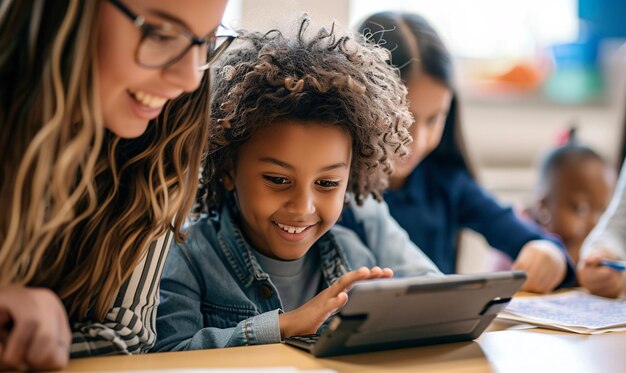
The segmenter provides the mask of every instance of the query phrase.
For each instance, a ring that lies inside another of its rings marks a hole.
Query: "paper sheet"
[[[615,331],[626,331],[626,299],[612,299],[595,296],[582,291],[577,290],[559,294],[518,298],[514,298],[505,310],[497,316],[501,319],[523,322],[547,328],[563,330],[584,334],[598,334]]]

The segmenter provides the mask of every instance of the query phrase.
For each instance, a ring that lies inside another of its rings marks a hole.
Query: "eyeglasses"
[[[199,46],[198,70],[203,71],[208,69],[211,62],[215,60],[232,42],[238,36],[235,32],[220,25],[218,28],[205,37],[197,37],[189,30],[179,25],[168,23],[157,25],[146,23],[144,17],[135,14],[118,0],[108,0],[113,5],[132,20],[134,25],[141,30],[142,37],[135,53],[136,62],[142,66],[150,68],[163,68],[172,65],[182,58],[192,47]]]

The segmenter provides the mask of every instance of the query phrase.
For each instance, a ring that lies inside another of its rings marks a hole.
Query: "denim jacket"
[[[161,302],[157,311],[157,341],[153,351],[189,350],[281,342],[278,317],[282,307],[277,289],[257,261],[250,246],[237,226],[229,208],[224,207],[219,219],[204,217],[189,228],[186,241],[181,244],[173,243],[166,262],[161,282]],[[319,253],[324,285],[326,288],[342,275],[361,266],[371,267],[377,265],[401,269],[402,274],[419,275],[442,275],[422,252],[420,256],[409,253],[413,248],[398,249],[388,246],[389,251],[399,251],[396,256],[387,254],[379,255],[366,247],[355,233],[342,227],[335,226],[315,243],[311,249]]]
[[[391,215],[388,205],[384,200],[379,202],[370,196],[364,200],[362,206],[358,206],[353,198],[349,198],[349,204],[344,209],[344,213],[334,228],[335,232],[340,231],[336,238],[342,246],[347,239],[346,246],[356,238],[364,243],[377,259],[377,265],[393,268],[395,277],[403,277],[421,275],[441,275],[440,271],[427,255],[411,240],[408,234]]]

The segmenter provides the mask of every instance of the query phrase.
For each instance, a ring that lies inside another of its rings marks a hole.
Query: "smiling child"
[[[202,202],[207,213],[189,231],[185,244],[174,244],[164,270],[157,321],[158,338],[156,351],[208,348],[280,342],[282,338],[313,333],[347,301],[347,289],[358,280],[392,277],[391,263],[378,259],[357,237],[334,227],[349,196],[360,203],[373,194],[380,198],[396,157],[406,154],[406,145],[411,139],[407,129],[413,120],[405,104],[406,91],[394,69],[387,64],[388,55],[383,49],[348,36],[339,36],[323,29],[311,37],[305,32],[310,21],[303,19],[296,37],[290,38],[275,30],[265,34],[242,32],[238,42],[219,64],[212,108],[213,119],[218,124],[209,139],[209,155],[204,165]],[[440,274],[435,266],[423,254],[407,261],[413,275]]]

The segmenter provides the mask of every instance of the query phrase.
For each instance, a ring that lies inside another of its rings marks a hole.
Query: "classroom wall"
[[[241,15],[240,24],[245,28],[260,30],[268,30],[275,27],[291,26],[296,19],[306,12],[311,18],[313,26],[321,27],[322,26],[329,27],[335,21],[344,27],[348,24],[349,14],[349,2],[338,0],[258,0],[238,0],[241,4]]]

